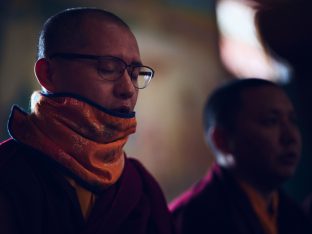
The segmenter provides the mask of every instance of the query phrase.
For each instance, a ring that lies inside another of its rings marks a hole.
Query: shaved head
[[[40,34],[38,46],[38,53],[37,55],[38,59],[43,58],[49,57],[51,54],[59,52],[65,49],[76,48],[83,47],[87,43],[85,35],[87,32],[84,30],[88,27],[85,27],[86,22],[94,20],[105,22],[124,28],[130,31],[129,26],[120,18],[112,13],[106,11],[101,9],[93,8],[74,8],[72,9],[68,9],[57,14],[49,18],[44,25],[43,29]]]

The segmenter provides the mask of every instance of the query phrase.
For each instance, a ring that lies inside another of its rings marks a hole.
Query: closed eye
[[[113,74],[115,71],[116,70],[105,68],[100,68],[99,71],[103,74]]]
[[[264,126],[270,127],[273,126],[277,125],[279,122],[279,120],[277,116],[267,116],[269,117],[265,117],[260,120],[260,123]]]

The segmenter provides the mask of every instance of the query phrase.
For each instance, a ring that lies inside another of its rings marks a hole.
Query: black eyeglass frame
[[[123,60],[120,58],[113,56],[103,56],[86,54],[74,53],[55,53],[47,57],[50,59],[57,58],[61,58],[70,60],[79,59],[84,59],[95,60],[99,63],[100,60],[107,59],[112,59],[120,62],[124,64],[123,73],[126,69],[131,78],[133,81],[133,74],[134,68],[145,68],[150,70],[151,74],[148,80],[145,80],[144,86],[142,87],[138,87],[133,83],[134,87],[138,89],[143,89],[147,87],[151,80],[154,76],[155,72],[151,67],[139,64],[128,64]],[[117,77],[114,79],[110,79],[111,81],[116,80],[117,80],[122,76],[122,72],[119,77]]]

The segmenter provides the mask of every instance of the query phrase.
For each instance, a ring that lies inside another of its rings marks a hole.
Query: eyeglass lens
[[[99,68],[98,68],[101,76],[106,80],[112,80],[112,81],[117,79],[120,78],[127,67],[126,66],[123,62],[116,59],[109,58],[105,58],[105,59],[100,60]],[[153,72],[150,68],[142,66],[135,66],[127,69],[128,72],[131,77],[134,86],[140,89],[145,88],[149,83],[153,75]]]

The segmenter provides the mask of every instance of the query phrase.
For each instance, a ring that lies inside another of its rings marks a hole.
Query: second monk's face
[[[238,168],[244,171],[245,175],[252,177],[256,177],[261,180],[272,181],[276,180],[280,182],[293,175],[300,157],[301,145],[301,138],[297,124],[294,109],[292,103],[283,91],[279,88],[267,86],[269,87],[260,87],[247,90],[242,93],[242,104],[241,111],[237,114],[235,133],[233,137],[234,153]]]
[[[120,79],[113,81],[104,80],[98,72],[97,61],[80,59],[74,60],[64,60],[59,59],[54,61],[53,68],[53,79],[57,92],[63,92],[76,94],[84,97],[108,109],[121,112],[130,112],[134,110],[138,95],[138,91],[133,85],[128,73],[124,72]],[[123,60],[128,64],[135,63],[141,63],[138,46],[134,35],[127,29],[111,23],[107,23],[103,21],[90,18],[86,20],[82,25],[80,36],[76,38],[76,42],[63,48],[61,52],[105,56],[112,56],[117,57]]]

